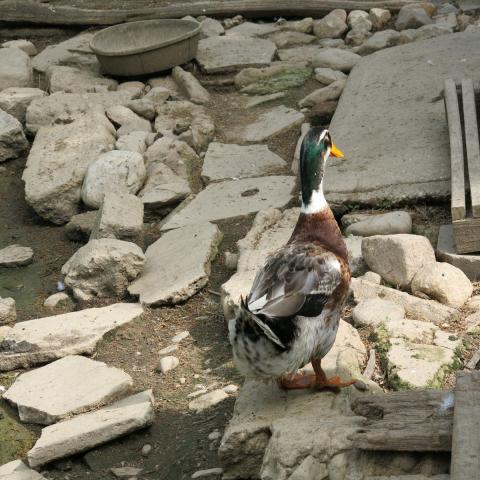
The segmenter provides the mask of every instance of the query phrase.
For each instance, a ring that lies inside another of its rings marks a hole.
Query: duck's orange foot
[[[317,378],[315,383],[314,388],[319,390],[328,389],[332,389],[336,390],[347,387],[352,385],[359,390],[364,391],[368,389],[367,385],[363,381],[354,379],[346,381],[342,381],[339,376],[328,378]]]
[[[338,376],[330,378],[321,378],[314,374],[307,375],[299,374],[294,375],[284,376],[279,379],[279,384],[280,388],[287,390],[312,388],[318,390],[324,390],[328,389],[337,391],[341,388],[347,387],[352,385],[359,390],[364,391],[369,387],[361,380],[351,380],[344,382]]]
[[[316,376],[313,374],[308,375],[298,374],[294,374],[290,375],[281,377],[278,381],[280,388],[285,390],[300,389],[314,388],[316,381]]]

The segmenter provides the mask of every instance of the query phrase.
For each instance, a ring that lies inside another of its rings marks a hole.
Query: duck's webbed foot
[[[338,376],[327,378],[325,373],[321,367],[321,359],[313,359],[312,363],[315,373],[315,383],[314,388],[319,390],[326,389],[338,389],[347,387],[352,385],[359,390],[364,391],[368,389],[367,385],[362,381],[357,379],[353,379],[344,381]]]
[[[285,390],[300,389],[315,388],[316,375],[312,374],[304,375],[300,373],[281,376],[278,381],[279,387]]]

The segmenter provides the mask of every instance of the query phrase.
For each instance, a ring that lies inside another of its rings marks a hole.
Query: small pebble
[[[166,373],[166,372],[175,368],[179,365],[179,360],[177,357],[173,356],[168,356],[161,358],[157,367],[156,370],[157,373]]]
[[[152,450],[152,446],[150,444],[146,444],[142,447],[141,454],[143,457],[147,457],[151,452]]]
[[[175,351],[179,348],[178,347],[177,345],[170,345],[160,350],[159,353],[161,355],[166,355]]]
[[[213,475],[222,475],[223,473],[223,469],[221,468],[211,468],[213,469],[201,470],[197,471],[192,474],[191,478],[194,479],[206,477]]]
[[[225,393],[232,394],[237,392],[239,387],[237,385],[231,384],[222,388],[222,389]]]
[[[184,377],[180,377],[179,379],[179,383],[181,384],[185,384],[186,382],[186,378]]]
[[[189,336],[190,336],[190,333],[188,331],[184,331],[175,335],[171,340],[174,343],[178,343],[180,342]]]
[[[220,431],[216,430],[215,430],[209,434],[208,437],[209,440],[216,440],[220,438],[221,436],[221,435]]]

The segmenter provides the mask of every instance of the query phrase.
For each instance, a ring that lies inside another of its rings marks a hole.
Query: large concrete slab
[[[55,460],[79,453],[134,431],[150,425],[154,420],[153,396],[150,389],[122,400],[92,413],[81,414],[73,418],[44,428],[39,439],[31,450],[27,454],[28,463],[32,468],[36,468]]]
[[[237,181],[233,180],[210,184],[190,202],[185,202],[167,217],[160,230],[164,231],[188,225],[211,221],[217,221],[249,214],[271,207],[281,208],[287,205],[292,198],[292,193],[295,183],[295,176],[270,176],[265,177],[242,179]]]
[[[116,398],[123,396],[133,384],[132,378],[122,370],[82,356],[70,355],[42,367],[20,375],[2,397],[18,407],[20,421],[48,425],[75,413],[81,413],[109,402]]]
[[[184,301],[193,295],[208,282],[210,271],[210,265],[218,250],[218,246],[222,239],[222,235],[217,226],[207,222],[201,224],[188,226],[168,232],[150,246],[147,250],[144,270],[140,276],[128,289],[131,295],[139,295],[142,304],[153,305],[159,305]]]
[[[98,341],[102,338],[105,333],[138,318],[143,312],[142,306],[138,304],[117,303],[106,307],[98,308],[92,308],[74,312],[17,323],[13,328],[3,327],[0,333],[0,371],[7,371],[19,368],[27,368],[40,363],[45,363],[68,355],[81,354],[92,354]]]
[[[351,72],[330,127],[334,141],[345,152],[346,161],[332,160],[326,172],[325,189],[328,199],[334,201],[375,203],[382,199],[398,200],[424,198],[444,198],[450,194],[450,155],[448,131],[442,94],[444,78],[459,79],[466,78],[480,79],[480,32],[452,34],[387,49],[363,58]]]

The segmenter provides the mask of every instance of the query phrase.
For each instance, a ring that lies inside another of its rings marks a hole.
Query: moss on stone
[[[293,88],[302,86],[308,79],[311,75],[311,70],[304,68],[291,68],[269,78],[263,79],[242,88],[240,93],[245,93],[259,95],[265,95],[283,91]]]

